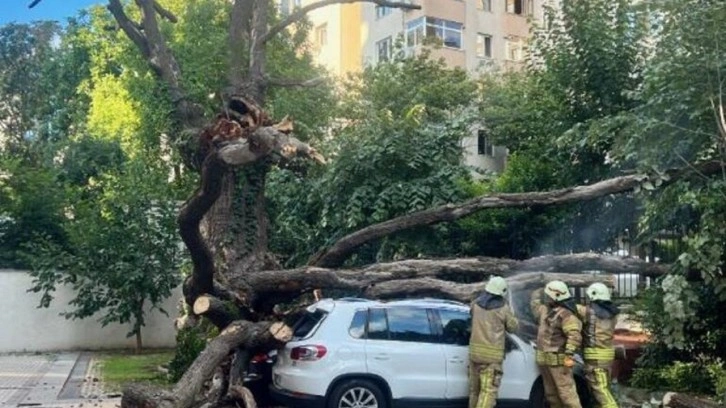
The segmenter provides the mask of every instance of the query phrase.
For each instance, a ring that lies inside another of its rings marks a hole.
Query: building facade
[[[413,54],[425,46],[432,43],[439,45],[431,48],[432,58],[443,58],[449,66],[463,68],[475,77],[485,71],[517,69],[524,62],[526,43],[532,22],[541,22],[544,14],[544,0],[406,0],[422,7],[418,10],[383,7],[367,2],[332,5],[315,10],[308,15],[314,27],[311,33],[311,43],[318,62],[337,75],[344,75],[392,58],[395,53]],[[466,164],[496,172],[502,171],[506,163],[507,148],[490,145],[484,129],[480,129],[464,142]],[[320,0],[282,0],[289,9],[303,6]]]

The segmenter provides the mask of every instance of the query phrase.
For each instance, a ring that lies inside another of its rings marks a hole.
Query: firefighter
[[[491,408],[495,406],[499,386],[502,375],[502,363],[505,352],[505,332],[511,333],[517,330],[518,322],[511,309],[505,299],[507,291],[507,283],[502,277],[492,276],[485,287],[484,293],[472,302],[471,308],[472,322],[472,328],[469,343],[469,381],[470,387],[469,408]]]
[[[575,364],[574,355],[580,348],[582,340],[582,323],[578,315],[577,306],[572,298],[568,287],[564,282],[555,280],[546,284],[545,288],[533,292],[531,299],[532,312],[538,325],[536,361],[539,367],[544,387],[545,397],[551,408],[581,408],[572,371]]]
[[[586,379],[591,392],[599,407],[604,408],[618,408],[617,403],[609,387],[611,373],[610,369],[614,358],[613,337],[617,314],[619,313],[617,306],[612,303],[610,289],[602,283],[594,283],[587,288],[586,295],[589,302],[587,306],[578,305],[579,313],[584,322],[583,341]]]

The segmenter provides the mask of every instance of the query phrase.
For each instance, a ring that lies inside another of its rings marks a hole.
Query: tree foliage
[[[663,1],[647,3],[657,11],[654,18],[655,52],[644,74],[642,98],[646,103],[634,110],[634,122],[627,136],[619,140],[615,150],[617,159],[624,162],[631,161],[644,168],[661,168],[674,165],[682,165],[708,159],[726,161],[726,130],[723,126],[724,98],[723,88],[726,69],[726,55],[723,51],[726,35],[723,28],[726,23],[726,5],[718,1]],[[726,339],[720,312],[726,304],[726,280],[724,276],[726,232],[726,178],[722,176],[712,178],[702,177],[676,183],[648,194],[646,213],[640,222],[644,234],[654,235],[663,230],[680,231],[683,235],[684,248],[676,264],[675,274],[663,282],[662,291],[654,294],[661,307],[647,309],[647,316],[653,319],[658,342],[654,347],[668,347],[691,352],[690,358],[699,355],[723,357],[721,343]],[[665,319],[656,318],[665,309]]]
[[[399,59],[368,68],[347,80],[337,118],[321,150],[333,160],[323,168],[310,169],[305,178],[287,169],[274,174],[270,190],[275,212],[275,251],[288,255],[290,264],[298,264],[321,247],[351,232],[371,224],[430,207],[459,200],[467,196],[461,183],[469,177],[467,169],[461,164],[463,138],[471,135],[471,129],[477,118],[472,108],[476,87],[463,70],[447,68],[442,62],[433,60],[426,54],[413,58]],[[402,234],[367,247],[361,251],[353,262],[368,263],[382,260],[457,252],[447,242],[451,235],[447,226]]]
[[[177,208],[171,189],[166,186],[164,168],[150,167],[139,161],[131,161],[117,174],[108,173],[89,179],[88,184],[81,189],[66,210],[68,218],[63,225],[68,238],[67,248],[60,247],[51,240],[41,240],[29,245],[27,252],[35,281],[31,291],[42,293],[41,306],[47,307],[53,298],[52,293],[59,285],[71,285],[76,292],[76,297],[69,303],[73,309],[63,313],[66,318],[84,318],[100,314],[99,322],[104,326],[111,323],[130,323],[132,328],[128,336],[137,335],[137,346],[141,347],[141,330],[145,323],[145,311],[159,307],[180,281],[180,269],[183,253],[177,237],[175,220]]]
[[[545,25],[535,29],[528,46],[530,55],[522,71],[485,76],[482,80],[482,113],[489,135],[496,144],[507,146],[512,154],[501,177],[489,187],[492,191],[517,192],[558,188],[597,181],[614,175],[623,166],[615,165],[609,156],[616,137],[629,122],[630,111],[641,103],[636,91],[641,87],[644,54],[641,43],[645,34],[643,15],[630,1],[561,1],[561,8],[545,8]],[[630,196],[604,198],[593,202],[546,210],[505,211],[482,215],[482,232],[491,233],[486,224],[508,226],[493,233],[498,237],[500,254],[523,258],[549,252],[611,250],[615,237],[634,223],[639,207]]]

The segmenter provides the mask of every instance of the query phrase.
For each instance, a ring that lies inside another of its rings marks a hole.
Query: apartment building
[[[441,46],[431,48],[433,58],[443,58],[451,67],[460,67],[475,75],[488,70],[517,69],[523,62],[525,55],[525,45],[530,28],[530,21],[542,21],[544,0],[406,0],[421,6],[421,10],[413,10],[383,7],[367,2],[331,5],[311,12],[309,17],[313,25],[311,43],[318,62],[328,68],[333,74],[343,75],[392,58],[394,52],[402,52],[408,55],[414,54],[432,40]],[[491,145],[483,128],[464,141],[466,164],[496,172],[502,171],[506,163],[507,149]],[[281,0],[283,12],[315,2],[320,0]]]

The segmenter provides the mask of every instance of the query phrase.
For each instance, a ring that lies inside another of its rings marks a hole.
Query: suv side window
[[[388,325],[385,310],[381,308],[373,308],[369,309],[368,330],[367,329],[368,334],[367,338],[373,340],[389,340]]]
[[[349,328],[349,333],[352,337],[357,339],[361,339],[365,337],[365,329],[368,311],[366,310],[357,310],[354,315]]]
[[[428,310],[424,308],[403,307],[387,308],[387,314],[390,337],[391,340],[412,342],[435,342],[435,337],[432,331]]]
[[[446,309],[439,309],[438,312],[440,318],[443,331],[442,334],[442,341],[446,344],[464,346],[468,345],[471,332],[472,319],[469,313],[456,310]]]

